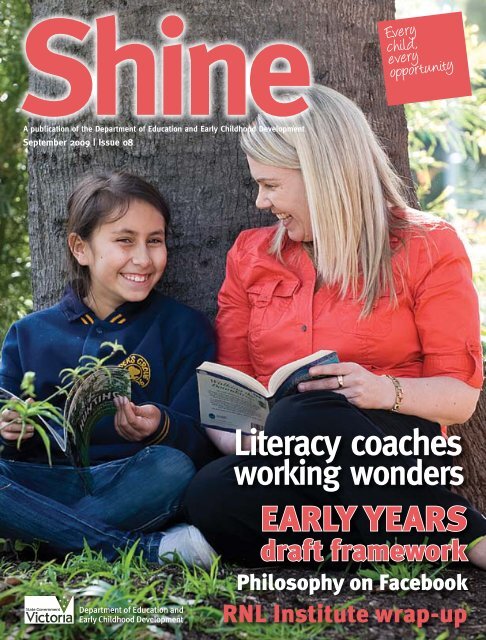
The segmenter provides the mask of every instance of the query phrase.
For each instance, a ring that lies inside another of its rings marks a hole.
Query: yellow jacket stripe
[[[167,414],[165,413],[164,425],[163,426],[160,432],[160,433],[157,434],[153,440],[148,442],[147,445],[152,445],[157,444],[164,440],[166,437],[169,431],[170,427],[170,420]]]

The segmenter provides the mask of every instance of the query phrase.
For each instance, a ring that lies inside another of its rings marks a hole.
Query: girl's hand
[[[17,441],[22,431],[22,425],[19,414],[17,412],[10,410],[3,410],[0,415],[0,435],[7,441]],[[21,440],[23,441],[32,438],[34,434],[34,427],[30,425],[26,425]],[[27,400],[27,402],[31,401],[33,400]]]
[[[320,390],[330,390],[345,396],[351,404],[363,409],[391,409],[395,402],[395,388],[391,380],[382,375],[375,375],[356,363],[350,362],[314,366],[309,370],[310,376],[330,376],[325,378],[307,381],[299,384],[297,389],[301,392]]]
[[[126,397],[116,397],[114,402],[117,409],[114,420],[115,429],[120,436],[130,441],[140,441],[148,437],[156,431],[159,426],[161,419],[161,412],[155,405],[147,405],[137,406]]]

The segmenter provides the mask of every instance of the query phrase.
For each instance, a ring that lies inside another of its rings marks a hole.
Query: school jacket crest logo
[[[131,380],[143,388],[144,388],[149,384],[151,377],[151,371],[149,363],[144,357],[138,354],[131,354],[118,366],[125,369],[128,371]]]

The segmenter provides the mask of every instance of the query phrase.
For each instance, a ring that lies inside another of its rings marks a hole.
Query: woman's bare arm
[[[400,413],[416,416],[445,425],[459,424],[468,420],[474,412],[480,394],[479,390],[458,379],[447,376],[435,376],[427,378],[397,378],[403,390],[403,398],[399,409]],[[330,376],[322,379],[308,381],[299,385],[299,391],[332,390],[343,395],[354,405],[363,409],[391,409],[395,403],[396,391],[392,381],[385,376],[373,374],[358,364],[349,362],[313,367],[309,372],[314,376]],[[342,376],[342,385],[340,389],[338,376]]]

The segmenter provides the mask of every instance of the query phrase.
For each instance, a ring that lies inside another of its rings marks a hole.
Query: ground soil
[[[452,569],[448,568],[440,573],[440,577],[455,577],[458,573],[467,578],[468,591],[413,591],[399,593],[375,589],[367,593],[351,591],[349,581],[353,574],[336,572],[327,572],[328,576],[345,577],[344,588],[338,596],[328,592],[312,595],[294,591],[263,591],[241,592],[242,600],[245,604],[262,604],[264,613],[272,612],[274,604],[278,604],[283,608],[304,608],[319,604],[341,607],[353,601],[355,607],[367,609],[370,613],[369,624],[356,624],[348,622],[327,627],[318,635],[313,637],[329,639],[344,639],[382,640],[398,638],[433,639],[447,640],[452,639],[477,640],[486,639],[486,572],[461,566]],[[374,609],[395,608],[416,610],[422,608],[431,611],[466,609],[467,619],[459,628],[454,628],[454,623],[446,624],[436,618],[419,629],[415,625],[401,621],[397,623],[377,623],[374,617]],[[275,575],[282,578],[310,576],[317,574],[311,572],[290,570],[275,567]],[[193,640],[211,640],[222,637],[218,633],[206,635],[185,630],[183,638]],[[264,569],[233,569],[237,573],[252,573],[256,576],[273,571],[269,566]],[[223,603],[213,600],[210,605],[222,608]],[[251,629],[246,637],[251,640],[252,635]]]
[[[219,629],[203,631],[199,628],[191,629],[186,621],[176,634],[168,627],[155,637],[169,640],[264,640],[263,629],[273,622],[272,617],[274,605],[279,605],[281,609],[306,609],[312,605],[318,605],[343,608],[350,605],[358,609],[366,609],[369,613],[369,623],[359,624],[348,621],[324,626],[315,625],[309,635],[312,639],[337,640],[385,640],[398,638],[418,640],[486,640],[486,572],[462,565],[442,570],[438,578],[456,577],[459,573],[467,579],[467,591],[422,591],[392,592],[374,588],[370,591],[352,591],[348,584],[355,573],[325,570],[326,576],[345,579],[342,591],[336,596],[330,591],[320,591],[313,595],[299,591],[271,591],[243,590],[237,592],[237,604],[252,605],[261,605],[261,610],[268,620],[266,624],[236,624],[234,634],[226,626],[225,633]],[[415,624],[402,619],[394,623],[377,623],[374,609],[391,609],[395,608],[417,610],[422,609],[437,613],[444,610],[446,615],[453,615],[459,609],[465,610],[467,615],[465,622],[455,629],[452,622],[443,622],[436,617],[420,628]],[[225,565],[219,570],[222,577],[238,574],[253,574],[258,579],[273,572],[275,578],[306,578],[318,576],[315,570],[303,570],[287,569],[277,566],[253,569]],[[163,575],[180,584],[183,578],[180,567],[170,565],[163,568]],[[282,624],[280,633],[272,632],[266,637],[274,639],[281,638],[285,640],[293,638],[291,625]],[[229,604],[228,600],[209,597],[204,604],[222,612],[225,604]],[[11,612],[5,622],[8,628],[18,625],[21,615],[20,610]],[[82,640],[94,637],[89,634],[82,636]],[[140,590],[146,585],[140,582]]]

